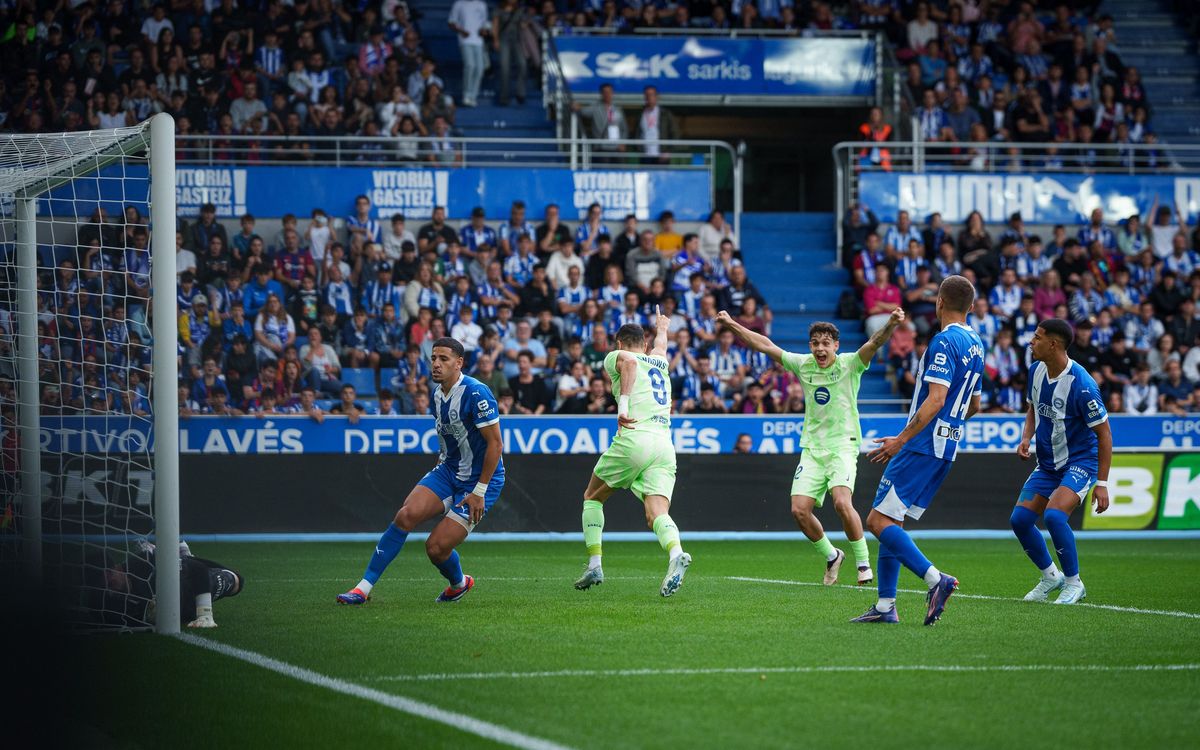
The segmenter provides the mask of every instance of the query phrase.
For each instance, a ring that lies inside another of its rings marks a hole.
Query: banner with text
[[[880,221],[893,222],[899,210],[908,211],[919,224],[931,213],[940,213],[946,222],[963,223],[972,211],[979,211],[987,223],[1004,223],[1013,212],[1020,212],[1026,223],[1077,224],[1086,222],[1095,208],[1102,209],[1109,224],[1141,213],[1144,220],[1156,198],[1162,206],[1178,206],[1190,223],[1200,212],[1200,175],[1094,175],[1057,173],[1051,174],[977,174],[866,172],[859,176],[859,201],[872,209]]]
[[[204,203],[213,203],[219,217],[232,218],[248,212],[261,217],[279,217],[291,212],[303,217],[318,206],[336,218],[352,213],[356,196],[363,193],[371,199],[374,218],[385,219],[402,212],[415,223],[427,222],[435,206],[446,206],[448,217],[468,217],[475,206],[482,206],[493,222],[507,219],[512,201],[523,200],[529,207],[529,218],[538,222],[547,203],[557,203],[565,220],[582,220],[593,201],[603,206],[606,219],[618,220],[631,213],[644,220],[656,218],[662,211],[671,210],[679,220],[698,221],[707,219],[712,203],[709,171],[660,169],[598,170],[487,168],[437,169],[275,166],[249,167],[180,167],[176,171],[177,212],[180,216],[195,217]],[[76,180],[42,198],[39,209],[41,215],[68,216],[90,214],[93,201],[112,215],[119,215],[125,205],[134,205],[145,215],[148,206],[126,197],[121,176],[145,178],[145,166],[107,167],[94,176]]]
[[[280,454],[303,453],[367,454],[435,453],[440,449],[432,417],[364,417],[352,425],[345,417],[329,416],[320,424],[304,416],[262,418],[191,417],[180,422],[180,450],[184,453],[221,454]],[[671,422],[676,451],[693,454],[731,453],[740,434],[750,435],[755,453],[798,453],[803,426],[803,417],[715,416],[677,416]],[[507,454],[598,454],[607,448],[615,434],[616,420],[608,417],[504,417],[500,425]],[[150,420],[134,417],[42,417],[41,448],[48,453],[137,453],[144,450],[150,438]],[[1115,446],[1119,451],[1200,448],[1200,418],[1116,415],[1111,418]],[[967,422],[960,450],[971,452],[1003,452],[1015,450],[1021,438],[1024,417],[982,415]],[[873,438],[900,433],[907,421],[904,415],[862,417],[865,450]]]
[[[858,38],[799,38],[787,39],[686,37],[652,38],[565,36],[555,40],[564,77],[573,90],[593,90],[602,82],[611,83],[617,93],[640,93],[646,85],[654,85],[663,94],[687,94],[744,96],[873,97],[876,84],[875,42]]]

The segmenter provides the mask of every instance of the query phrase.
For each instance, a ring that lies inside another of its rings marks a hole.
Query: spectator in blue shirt
[[[1117,248],[1116,236],[1109,228],[1104,225],[1104,216],[1102,208],[1096,208],[1091,212],[1090,223],[1081,228],[1078,233],[1079,242],[1086,247],[1090,247],[1093,242],[1099,241],[1105,250],[1110,253],[1115,252]]]
[[[493,229],[485,224],[485,210],[481,207],[472,208],[469,224],[462,227],[459,233],[459,240],[466,250],[466,255],[473,256],[481,246],[495,247],[497,243],[497,234]]]
[[[405,331],[396,314],[396,305],[390,302],[383,305],[380,318],[371,326],[372,340],[372,351],[378,358],[378,367],[395,367],[403,356],[405,349]]]
[[[284,292],[282,285],[276,280],[271,278],[272,269],[265,265],[260,265],[255,268],[254,280],[244,288],[242,299],[246,315],[253,319],[265,305],[269,296],[273,294],[283,300]]]
[[[379,222],[370,218],[371,203],[367,195],[358,195],[355,200],[356,213],[346,218],[346,226],[349,236],[348,240],[352,251],[356,249],[362,251],[367,243],[382,243],[382,231]]]
[[[610,236],[609,228],[602,222],[603,210],[599,203],[592,203],[588,208],[586,218],[577,229],[574,237],[580,257],[587,258],[597,250],[599,238]]]

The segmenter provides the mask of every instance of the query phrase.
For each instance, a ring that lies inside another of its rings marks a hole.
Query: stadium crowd
[[[886,31],[906,69],[905,87],[911,100],[918,138],[927,142],[1055,143],[1041,152],[1019,151],[1016,146],[998,149],[951,146],[954,165],[980,171],[1001,167],[1155,167],[1162,157],[1156,149],[1135,149],[1132,144],[1153,144],[1158,141],[1150,121],[1151,107],[1137,67],[1123,64],[1112,16],[1080,13],[1065,1],[1054,5],[1053,12],[1040,15],[1034,2],[915,2],[901,9],[895,0],[861,3],[859,24]],[[861,139],[885,144],[894,132],[876,109],[858,131]],[[891,169],[889,150],[882,146],[861,151],[860,160],[877,168]],[[1126,147],[1104,152],[1089,147],[1094,144],[1115,144]]]
[[[1100,386],[1110,412],[1141,414],[1168,413],[1178,415],[1200,412],[1200,227],[1189,227],[1179,210],[1154,202],[1145,219],[1137,213],[1110,227],[1101,208],[1092,211],[1089,222],[1075,229],[1057,225],[1046,239],[1030,231],[1016,212],[1001,232],[990,232],[977,211],[959,228],[948,226],[936,212],[920,228],[901,210],[896,223],[883,231],[869,207],[855,204],[844,219],[856,295],[868,332],[878,329],[897,305],[904,307],[911,321],[893,335],[888,354],[900,395],[912,395],[919,360],[935,325],[933,314],[938,282],[947,275],[961,273],[977,285],[979,296],[966,322],[979,333],[987,348],[984,406],[992,412],[1019,413],[1025,410],[1025,387],[1030,363],[1027,347],[1040,320],[1059,317],[1073,323],[1076,336],[1068,354],[1088,369]]]
[[[67,132],[136,124],[161,111],[175,117],[181,154],[193,147],[188,135],[291,136],[301,142],[246,149],[246,157],[304,158],[311,154],[302,137],[358,135],[394,137],[402,159],[453,160],[453,150],[418,150],[409,138],[447,135],[454,125],[456,106],[432,56],[425,49],[416,13],[402,0],[375,2],[326,0],[177,0],[154,3],[125,1],[36,3],[25,0],[0,8],[0,56],[5,72],[0,78],[0,128],[20,132]],[[462,106],[475,106],[485,42],[496,53],[502,71],[498,103],[507,104],[511,82],[518,103],[524,103],[527,71],[541,65],[535,14],[512,0],[490,10],[482,0],[458,0],[450,16],[450,27],[459,36],[464,65]]]

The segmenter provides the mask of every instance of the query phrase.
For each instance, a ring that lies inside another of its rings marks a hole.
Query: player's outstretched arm
[[[655,318],[656,332],[650,353],[651,355],[665,358],[668,345],[668,338],[670,318],[662,315],[659,306],[656,305],[655,312]]]
[[[880,446],[870,453],[872,463],[885,463],[897,454],[905,444],[924,429],[936,416],[944,406],[948,393],[948,387],[939,383],[928,382],[928,395],[903,431],[899,435],[881,438],[875,441]]]
[[[1100,514],[1107,510],[1109,506],[1109,495],[1107,485],[1112,456],[1112,437],[1110,422],[1106,419],[1092,429],[1098,438],[1098,479],[1104,485],[1098,484],[1093,491],[1093,501],[1095,505],[1095,513]]]
[[[733,332],[736,337],[754,351],[765,353],[775,362],[782,362],[783,350],[772,342],[768,337],[749,330],[736,321],[725,311],[720,311],[717,315],[716,321],[718,325],[727,328]]]
[[[904,309],[897,307],[892,313],[886,325],[880,329],[858,350],[857,354],[864,365],[869,365],[873,357],[884,344],[888,342],[894,331],[905,319]]]

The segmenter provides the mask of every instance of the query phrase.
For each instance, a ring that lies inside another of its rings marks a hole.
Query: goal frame
[[[176,224],[174,120],[163,112],[152,117],[142,128],[99,152],[83,153],[48,174],[36,173],[14,183],[17,277],[15,321],[18,367],[19,504],[24,536],[22,543],[28,580],[36,586],[43,576],[43,507],[41,462],[37,320],[37,214],[39,198],[74,179],[84,177],[143,149],[146,128],[149,132],[150,227],[151,285],[153,388],[153,508],[155,532],[155,600],[165,605],[156,607],[155,630],[162,634],[176,634],[180,632],[178,415],[177,398],[178,367],[175,343],[177,339],[175,229]]]

